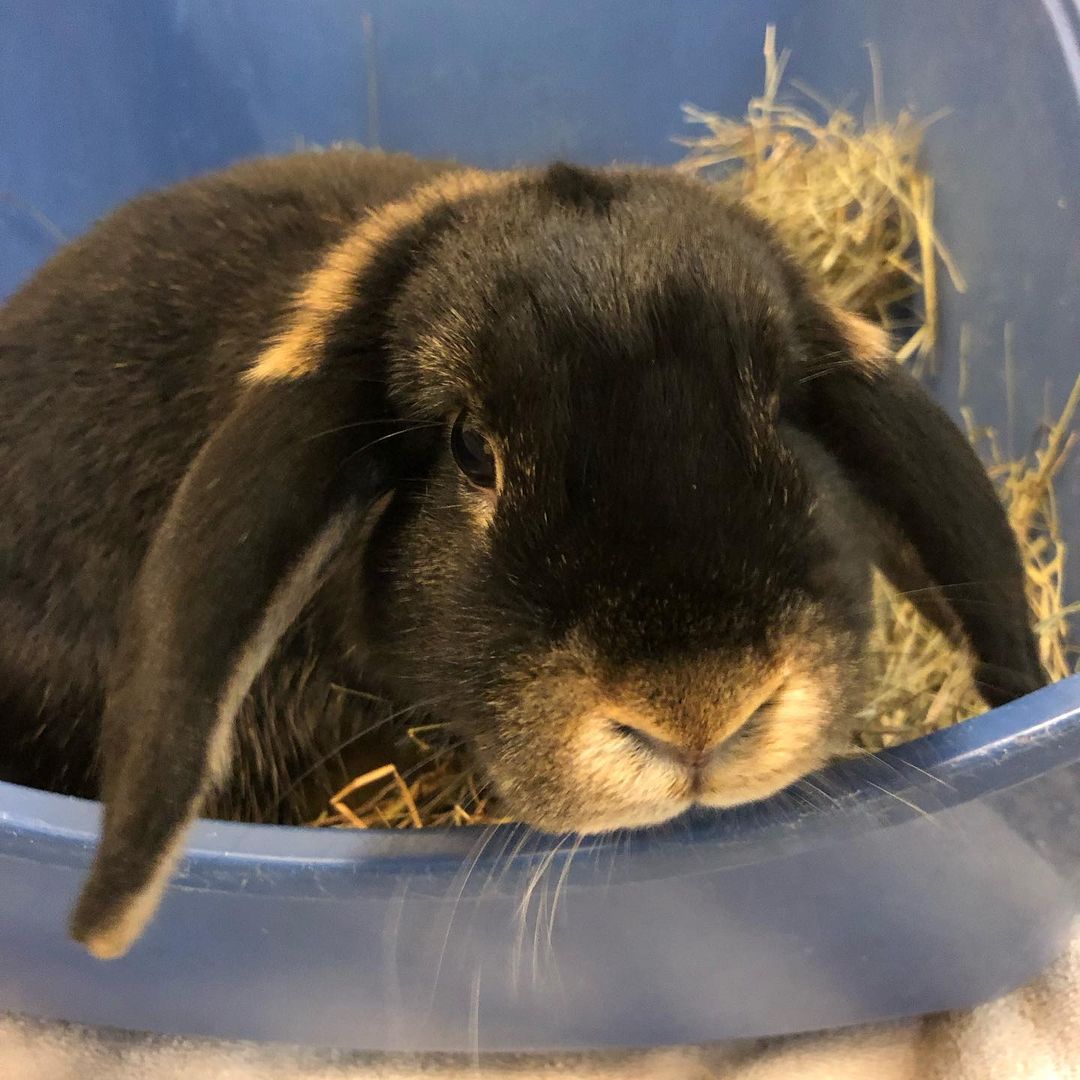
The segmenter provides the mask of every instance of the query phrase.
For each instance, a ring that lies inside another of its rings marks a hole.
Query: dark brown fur
[[[0,696],[9,777],[106,798],[105,837],[73,927],[102,956],[122,951],[149,916],[193,814],[214,805],[263,820],[289,819],[306,773],[353,732],[401,710],[448,720],[470,745],[511,811],[543,828],[588,830],[664,819],[696,800],[718,806],[764,796],[824,762],[846,738],[865,689],[870,564],[881,536],[898,536],[947,594],[977,657],[987,699],[1001,702],[1041,684],[1014,543],[990,484],[958,431],[906,374],[877,357],[879,337],[821,302],[763,225],[698,182],[655,171],[552,169],[415,189],[449,167],[378,155],[331,153],[249,164],[130,204],[53,260],[0,313],[0,391],[5,418],[0,454]],[[463,408],[489,437],[501,469],[498,496],[471,488],[448,452],[448,427]]]

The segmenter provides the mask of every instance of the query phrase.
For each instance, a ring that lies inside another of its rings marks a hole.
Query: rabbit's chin
[[[553,834],[597,835],[625,829],[639,829],[663,824],[672,820],[694,807],[722,810],[759,802],[778,794],[812,773],[827,762],[829,754],[824,753],[800,766],[792,762],[757,776],[740,770],[740,776],[719,776],[699,790],[685,792],[652,800],[621,803],[613,800],[604,806],[599,799],[589,806],[513,807],[513,801],[501,801],[504,812],[538,830]]]
[[[639,829],[663,824],[679,816],[695,804],[689,798],[671,801],[665,804],[645,804],[607,813],[600,813],[593,817],[580,817],[573,815],[556,815],[550,818],[545,815],[542,820],[528,822],[533,827],[545,832],[555,834],[573,833],[581,835],[599,835],[626,829]]]

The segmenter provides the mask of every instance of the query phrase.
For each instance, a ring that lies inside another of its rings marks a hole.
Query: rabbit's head
[[[1028,625],[1016,547],[984,471],[952,423],[893,361],[879,329],[822,301],[762,224],[700,182],[650,170],[590,171],[556,165],[535,174],[454,174],[370,216],[340,243],[298,289],[295,305],[249,371],[241,400],[192,465],[146,558],[115,667],[106,715],[105,839],[75,917],[74,933],[102,956],[123,951],[154,908],[190,821],[229,767],[234,713],[278,639],[320,587],[348,591],[344,635],[396,702],[427,706],[465,739],[508,812],[545,830],[595,831],[667,820],[695,803],[721,807],[765,797],[821,765],[847,741],[866,688],[871,537],[889,532],[931,580],[942,585],[977,658],[984,693],[1000,702],[1042,682]]]

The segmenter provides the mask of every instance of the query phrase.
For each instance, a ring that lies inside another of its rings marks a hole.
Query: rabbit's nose
[[[697,771],[701,769],[711,756],[712,751],[690,743],[650,725],[646,726],[620,721],[613,723],[613,731],[635,749],[652,756],[670,761],[684,767]]]

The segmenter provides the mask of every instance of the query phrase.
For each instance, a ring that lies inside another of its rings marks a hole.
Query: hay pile
[[[484,793],[467,754],[450,736],[444,724],[430,724],[407,729],[402,758],[416,758],[417,763],[410,766],[399,761],[377,768],[354,779],[329,798],[329,807],[312,824],[318,826],[409,828],[475,824],[493,824],[502,821]]]
[[[902,342],[897,356],[917,374],[930,370],[937,336],[937,268],[940,261],[958,291],[965,282],[935,231],[933,182],[918,168],[917,155],[926,124],[903,112],[892,122],[883,121],[877,64],[871,51],[875,90],[874,118],[867,124],[799,89],[823,116],[778,100],[787,53],[778,56],[772,27],[765,34],[765,91],[750,102],[745,120],[733,120],[684,105],[687,120],[704,128],[703,134],[678,140],[688,149],[677,169],[708,176],[768,220],[836,303],[881,322]],[[1078,645],[1070,639],[1069,616],[1080,615],[1080,605],[1063,605],[1065,550],[1058,523],[1052,482],[1077,436],[1068,433],[1080,401],[1079,380],[1060,418],[1045,425],[1039,448],[1021,460],[1006,459],[992,430],[978,427],[969,413],[965,415],[969,435],[995,481],[1020,544],[1043,663],[1055,681],[1078,670]],[[969,658],[879,577],[875,585],[876,649],[882,663],[878,695],[861,720],[858,744],[869,750],[892,746],[986,710],[972,683]],[[499,820],[479,785],[467,757],[438,724],[407,733],[415,766],[389,764],[357,778],[332,796],[317,825],[399,828],[486,823]]]
[[[934,231],[934,182],[916,164],[923,133],[934,117],[921,122],[905,111],[892,122],[883,121],[877,62],[871,49],[875,94],[873,121],[863,124],[845,110],[828,105],[803,86],[800,93],[821,110],[821,120],[811,111],[778,99],[789,51],[777,56],[774,27],[767,28],[764,51],[766,74],[763,94],[751,100],[745,119],[734,120],[684,104],[685,119],[705,129],[704,133],[675,140],[688,149],[676,170],[706,175],[767,220],[806,267],[815,272],[827,297],[843,308],[870,317],[904,340],[897,356],[901,363],[910,359],[917,374],[931,362],[938,330],[937,269],[939,259],[959,292],[966,286],[951,256]]]

